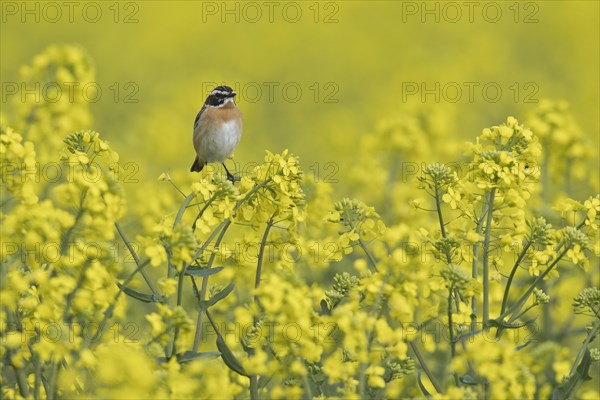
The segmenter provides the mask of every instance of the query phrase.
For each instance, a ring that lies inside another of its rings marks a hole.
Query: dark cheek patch
[[[215,95],[211,95],[207,97],[206,104],[213,106],[217,106],[223,103],[222,99],[220,99]]]

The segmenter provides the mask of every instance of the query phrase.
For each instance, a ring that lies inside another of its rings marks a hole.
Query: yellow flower
[[[454,190],[452,187],[449,187],[447,193],[442,196],[442,200],[446,203],[450,204],[450,205],[452,209],[456,209],[461,199],[461,196],[459,192]]]
[[[583,205],[586,211],[586,217],[585,224],[591,227],[595,230],[598,230],[598,224],[596,221],[600,212],[600,195],[595,197],[591,197],[584,201]]]
[[[468,241],[472,243],[476,243],[481,241],[483,240],[483,236],[472,230],[469,230],[466,235],[465,237]]]
[[[159,177],[158,178],[159,181],[170,181],[171,179],[168,173],[161,173]]]
[[[368,382],[367,380],[369,386],[375,388],[380,388],[385,387],[385,382],[383,378],[383,375],[385,371],[384,367],[376,366],[371,366],[366,369],[365,373],[368,377]]]

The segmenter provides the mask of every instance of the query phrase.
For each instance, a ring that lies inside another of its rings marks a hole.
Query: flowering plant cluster
[[[303,173],[299,159],[288,151],[267,154],[250,172],[234,183],[211,171],[196,176],[163,173],[157,181],[141,184],[134,194],[126,193],[119,179],[119,157],[108,142],[87,126],[91,120],[86,104],[18,104],[14,117],[3,116],[0,138],[2,169],[2,248],[0,325],[2,398],[364,398],[598,398],[597,380],[589,382],[599,369],[600,297],[597,272],[600,195],[568,200],[568,183],[543,178],[547,174],[573,178],[584,140],[563,105],[543,102],[524,125],[511,116],[504,123],[484,129],[474,141],[463,146],[466,175],[442,161],[452,155],[435,152],[438,129],[419,115],[386,122],[362,144],[378,157],[358,162],[347,181],[359,187],[352,198],[335,199],[332,186]],[[27,76],[53,74],[62,79],[93,79],[94,72],[88,57],[75,47],[51,47],[23,71]],[[410,179],[401,179],[403,153],[407,160],[432,160]],[[40,173],[50,162],[60,166],[60,179],[39,179]],[[549,162],[558,155],[547,148],[565,151],[565,164]]]

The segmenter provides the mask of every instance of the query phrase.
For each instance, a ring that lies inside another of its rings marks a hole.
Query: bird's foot
[[[232,181],[230,182],[234,183],[241,180],[241,177],[232,175],[231,173],[227,172],[227,180]]]

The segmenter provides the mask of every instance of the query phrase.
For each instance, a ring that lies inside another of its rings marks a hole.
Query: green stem
[[[360,236],[361,233],[359,229],[356,228],[350,216],[346,211],[344,217],[346,221],[348,221],[349,227],[350,225],[351,230],[355,230],[358,235],[358,242],[360,247],[362,248],[366,255],[370,265],[373,270],[377,273],[377,261],[373,255],[370,252],[367,245],[364,241]]]
[[[371,307],[369,313],[373,312],[379,306],[379,310],[376,316],[376,320],[379,320],[382,316],[385,303],[385,299],[384,299],[382,294],[384,289],[385,283],[389,277],[389,273],[384,280],[381,286],[376,299]],[[367,386],[366,376],[365,372],[367,363],[361,362],[359,368],[359,395],[361,399],[367,398],[367,392],[366,394]],[[368,333],[367,338],[367,354],[371,353],[372,349],[373,342],[375,338],[375,325]]]
[[[198,220],[200,219],[206,210],[212,203],[214,201],[215,197],[214,196],[210,198],[199,212],[192,225],[192,231],[195,231]]]
[[[261,242],[259,250],[255,280],[255,289],[258,289],[260,287],[260,283],[262,271],[262,267],[264,258],[264,252],[266,245],[269,233],[274,224],[274,220],[275,214],[273,214],[267,223]],[[258,297],[255,295],[255,301],[258,302]]]
[[[533,283],[529,288],[527,292],[521,297],[515,306],[512,309],[502,312],[498,319],[502,319],[512,312],[513,316],[516,313],[520,310],[527,299],[533,291],[536,285],[544,279],[547,274],[551,271],[562,258],[568,250],[567,248],[566,250],[562,251],[559,255],[554,261]],[[563,241],[557,245],[554,251],[557,253],[567,244]],[[585,226],[585,220],[576,226],[578,230]],[[510,322],[517,318],[511,317]]]
[[[56,386],[56,382],[58,374],[58,370],[59,366],[57,362],[53,361],[51,361],[51,370],[49,382],[49,392],[45,394],[47,395],[47,399],[55,399],[56,397],[57,390]]]
[[[68,247],[69,242],[68,242],[84,212],[83,205],[83,201],[84,203],[87,193],[86,189],[81,195],[80,203],[73,225],[69,228],[67,230],[62,236],[60,241],[61,245],[60,252],[63,256]]]
[[[456,351],[455,347],[453,330],[452,305],[452,298],[453,284],[449,289],[447,305],[447,313],[449,328],[449,334],[451,354],[451,358],[452,360],[455,356]]]
[[[206,315],[208,319],[218,338],[222,344],[224,346],[234,359],[238,360],[233,354],[233,353],[227,344],[220,331],[217,325],[214,321],[209,310],[205,310]],[[251,391],[251,400],[258,400],[258,382],[256,381],[255,389]]]
[[[266,186],[273,178],[269,178],[255,186],[240,200],[236,204],[233,209],[233,215],[228,219],[222,222],[220,226],[215,230],[200,249],[195,254],[192,260],[192,262],[202,254],[216,233],[221,229],[219,237],[215,243],[215,249],[219,246],[227,230],[232,223],[232,219],[238,209],[253,195],[261,188]],[[201,340],[201,328],[203,320],[203,312],[200,310],[198,314],[194,339],[193,351],[197,353]],[[201,301],[205,299],[209,277],[207,276],[203,278],[202,286],[199,295]],[[207,268],[211,268],[215,257],[216,253],[211,254]]]
[[[176,305],[179,307],[182,305],[183,294],[183,290],[185,274],[185,270],[180,271],[178,276],[177,295]],[[176,354],[176,343],[178,338],[179,332],[179,327],[175,327],[174,333],[172,341],[171,350],[169,355],[167,355],[167,359],[168,359]]]
[[[439,187],[436,183],[435,189],[435,193],[434,198],[435,196],[436,209],[442,237],[444,239],[448,238],[446,232],[445,225],[441,208],[441,205],[439,193]],[[460,307],[460,296],[459,292],[455,288],[455,304],[457,312],[459,311]],[[448,265],[452,264],[451,254],[448,248],[445,248],[446,261]]]
[[[269,233],[274,224],[275,212],[268,221],[262,238],[259,250],[255,280],[255,290],[260,287],[262,268],[264,257],[264,253]],[[255,374],[251,374],[249,377],[250,383],[249,390],[250,388],[250,396],[252,400],[259,398],[258,383],[259,376]],[[254,348],[249,347],[247,351],[249,356],[252,357],[255,353]],[[253,321],[254,328],[256,327],[259,320],[257,316],[254,316]],[[257,305],[259,301],[257,293],[254,296],[254,300]]]
[[[174,220],[173,227],[174,228],[179,224],[190,202],[194,199],[196,195],[192,193],[185,198],[185,199],[178,211]]]
[[[177,191],[185,198],[186,196],[184,192],[171,180],[173,179],[168,179],[168,181],[176,190]]]
[[[574,374],[589,344],[594,338],[600,329],[600,318],[595,321],[595,322],[592,328],[588,333],[583,343],[581,348],[578,353],[575,360],[570,372],[570,377]]]
[[[140,272],[144,280],[154,295],[160,297],[160,295],[157,289],[148,275],[141,265],[142,264],[136,252],[131,244],[127,238],[124,231],[119,223],[120,222],[115,222],[116,229],[131,255],[137,267],[136,272]]]
[[[520,253],[512,269],[507,282],[504,293],[502,303],[501,310],[500,314],[502,315],[505,311],[509,295],[510,288],[519,266],[526,254],[532,243],[531,241],[527,241],[526,245]]]
[[[185,273],[189,265],[190,264],[182,266],[182,270],[178,272],[177,294],[176,299],[176,306],[179,307],[182,305],[183,292]],[[170,346],[166,352],[165,357],[166,355],[167,360],[176,355],[176,344],[179,333],[179,327],[175,327],[173,337]],[[189,203],[196,195],[190,194],[185,199],[183,204],[180,208],[175,219],[174,223],[174,227],[178,225],[183,217],[183,215]]]
[[[306,374],[302,376],[304,385],[306,392],[307,398],[312,399],[314,398],[313,392],[312,391],[310,382],[307,375]],[[302,362],[302,358],[298,357],[299,361]]]
[[[453,328],[452,298],[453,294],[456,296],[458,295],[458,290],[452,286],[449,289],[448,299],[447,304],[447,313],[449,329],[450,355],[451,361],[455,358],[456,354],[456,346],[457,340],[455,340]],[[460,381],[456,372],[453,372],[454,382],[456,386],[460,386]],[[467,362],[471,371],[472,371],[472,366],[469,360],[467,358]],[[464,341],[461,344],[466,352],[466,345]],[[457,304],[457,312],[459,312],[459,304]]]
[[[22,368],[15,366],[12,362],[11,364],[12,366],[15,371],[15,374],[18,388],[21,395],[21,396],[25,398],[29,397],[29,388],[26,377]]]
[[[442,238],[446,239],[447,237],[443,216],[441,208],[441,204],[438,184],[435,187],[435,201],[437,214],[440,227],[441,231]],[[446,260],[448,264],[451,264],[451,256],[448,248],[445,249]]]
[[[454,339],[452,309],[452,297],[454,288],[453,284],[449,289],[447,304],[447,315],[448,319],[449,331],[450,351],[451,361],[453,360],[456,354],[456,344]],[[453,373],[455,384],[457,386],[459,386],[459,381],[457,373]]]
[[[590,379],[589,372],[592,362],[589,349],[587,347],[598,332],[600,328],[600,320],[597,320],[592,328],[588,333],[579,351],[575,361],[570,371],[568,379],[554,388],[552,395],[552,399],[569,399],[574,398],[574,394],[576,393],[583,382]]]
[[[371,253],[366,244],[360,236],[359,237],[358,242],[361,247],[365,253],[368,259],[369,263],[375,272],[377,272],[378,271],[377,266],[377,262],[373,255]]]
[[[423,370],[434,387],[435,390],[440,394],[444,393],[440,385],[429,368],[424,358],[420,352],[414,341],[410,341],[409,344],[412,350],[420,364]]]
[[[41,377],[42,384],[44,388],[45,394],[50,393],[50,386],[47,378],[42,374]],[[48,398],[47,395],[46,398]]]
[[[104,312],[103,318],[99,324],[98,332],[103,332],[107,322],[112,317],[114,309],[116,305],[118,300],[123,292],[122,290],[119,290],[114,297],[113,301],[107,308]],[[131,281],[137,272],[138,272],[148,265],[150,261],[146,260],[139,265],[122,283],[123,286],[127,286],[130,281]],[[94,341],[84,341],[84,349],[88,347],[94,343]]]
[[[41,399],[40,398],[41,376],[42,374],[42,366],[38,356],[34,356],[35,375],[34,386],[33,396],[35,400]]]
[[[178,283],[177,298],[177,306],[181,306],[182,304],[183,290],[183,286],[185,274],[185,271],[183,271],[179,273]]]
[[[477,280],[478,276],[478,269],[479,253],[480,245],[479,240],[473,244],[472,276],[473,280]],[[487,199],[482,206],[482,212],[477,222],[476,232],[479,236],[483,229],[483,223],[485,216],[488,211]],[[472,310],[472,314],[473,330],[476,326],[477,320],[477,297],[473,296],[471,306]]]
[[[250,392],[250,396],[251,400],[258,400],[259,398],[258,385],[258,378],[256,375],[252,375],[249,377],[250,383],[249,388]]]
[[[85,263],[83,266],[83,271],[81,272],[79,277],[74,288],[66,297],[66,303],[64,307],[64,312],[63,319],[68,323],[70,323],[72,319],[70,313],[73,301],[78,290],[81,289],[86,278],[86,270],[89,264]]]
[[[235,213],[254,193],[261,188],[267,185],[273,178],[269,178],[260,184],[255,186],[248,192],[244,198],[237,202],[233,210],[233,214],[231,218],[222,222],[217,229],[217,230],[225,224],[231,224],[231,219]],[[205,250],[206,246],[203,245],[194,255],[191,262],[186,266],[186,268],[190,266],[203,252]],[[206,241],[209,242],[209,240]]]
[[[435,188],[435,196],[436,209],[442,236],[444,238],[446,238],[446,234],[445,225],[441,209],[441,205],[439,193],[439,187],[436,183]]]
[[[501,319],[505,317],[506,315],[510,314],[514,315],[509,319],[509,323],[516,319],[515,315],[519,312],[523,305],[527,300],[537,285],[545,278],[564,256],[567,253],[568,249],[564,249],[558,256],[546,269],[543,273],[538,276],[530,286],[526,292],[521,296],[514,306],[499,317]]]
[[[514,319],[516,320],[520,318],[524,315],[530,310],[536,306],[535,302],[534,304],[533,304],[529,306],[524,310],[517,315]]]
[[[198,314],[195,334],[194,338],[193,351],[197,352],[200,344],[201,338],[201,330],[203,319],[203,314],[202,310],[199,310]],[[215,240],[215,249],[217,249],[223,239],[225,234],[231,223],[230,218],[222,223],[223,225],[220,231],[219,237]],[[207,290],[208,286],[208,282],[209,276],[204,276],[202,282],[202,286],[199,295],[199,301],[205,300]],[[213,263],[216,256],[216,252],[213,252],[210,257],[207,265],[207,269],[212,268]],[[218,229],[213,232],[209,238],[202,247],[202,253],[214,236],[219,231]]]
[[[490,242],[492,227],[493,210],[496,190],[496,188],[492,188],[489,194],[488,201],[488,209],[486,221],[486,226],[483,250],[484,250],[483,255],[483,325],[486,326],[489,320],[489,260]]]

